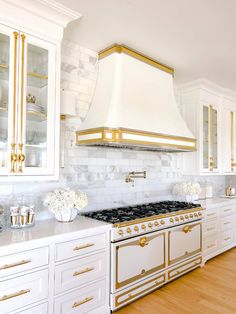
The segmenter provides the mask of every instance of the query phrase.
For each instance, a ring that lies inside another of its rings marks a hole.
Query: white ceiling
[[[65,38],[75,41],[81,45],[96,51],[101,50],[114,43],[123,43],[166,64],[175,68],[175,83],[179,84],[199,78],[206,78],[222,86],[236,91],[236,0],[230,0],[115,0],[56,0],[59,2],[82,13],[83,17],[79,20],[69,25],[65,32]]]

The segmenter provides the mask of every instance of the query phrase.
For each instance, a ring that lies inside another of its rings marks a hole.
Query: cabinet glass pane
[[[203,168],[206,169],[209,167],[209,110],[208,106],[203,106]]]
[[[0,169],[7,166],[7,152],[8,130],[8,112],[9,92],[9,63],[10,41],[10,37],[0,33]]]
[[[218,125],[217,118],[217,110],[213,109],[212,110],[212,128],[211,133],[212,131],[212,144],[211,142],[212,148],[211,146],[213,161],[214,159],[214,168],[218,168],[218,164],[217,147],[218,136],[217,131],[217,123]]]
[[[25,151],[26,158],[25,163],[25,167],[41,167],[45,168],[47,165],[47,118],[48,96],[48,52],[47,50],[31,44],[28,44],[27,49],[27,81],[26,104],[26,128]]]

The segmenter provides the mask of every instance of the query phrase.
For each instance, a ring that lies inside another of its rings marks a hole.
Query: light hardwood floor
[[[116,312],[118,314],[191,314],[236,314],[236,248],[235,248],[207,262],[203,268],[199,268],[172,282]]]

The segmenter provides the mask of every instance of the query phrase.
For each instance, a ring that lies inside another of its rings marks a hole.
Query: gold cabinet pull
[[[6,300],[20,296],[25,294],[30,293],[30,289],[25,289],[27,290],[21,290],[15,293],[10,294],[8,295],[4,295],[1,297],[0,298],[0,302],[2,301],[6,301]]]
[[[229,221],[222,224],[226,225],[231,224],[231,222]]]
[[[229,208],[230,209],[225,209],[224,212],[228,212],[233,210]]]
[[[78,272],[76,272],[78,271],[74,272],[73,276],[78,276],[83,274],[94,270],[94,269],[92,266],[91,268],[87,268]]]
[[[16,170],[15,167],[17,161],[16,148],[16,140],[15,136],[16,130],[15,132],[16,126],[16,105],[17,85],[17,61],[18,43],[18,39],[19,33],[17,32],[15,32],[13,33],[14,37],[14,52],[13,77],[13,111],[12,130],[12,135],[11,152],[10,156],[11,168],[11,173],[15,173]]]
[[[215,163],[213,157],[210,157],[209,162],[210,171],[213,171],[215,167]]]
[[[24,260],[10,264],[6,264],[0,267],[0,270],[8,269],[11,268],[22,265],[32,262],[31,261],[29,258],[28,260]]]
[[[84,304],[88,302],[93,300],[95,298],[91,297],[87,297],[83,300],[78,302],[75,302],[72,306],[72,308],[75,308]]]
[[[208,245],[207,248],[208,249],[209,249],[215,246],[215,244],[210,244],[212,245]]]
[[[87,243],[87,244],[79,246],[77,246],[73,249],[74,251],[81,250],[86,248],[91,247],[95,245],[94,243]]]
[[[21,93],[20,100],[19,119],[19,152],[17,160],[19,164],[18,168],[18,172],[22,174],[23,161],[24,163],[25,157],[23,153],[23,116],[24,98],[25,78],[25,41],[26,37],[23,33],[21,36],[22,49],[21,62]]]
[[[142,237],[141,239],[140,237],[139,244],[142,248],[143,247],[148,245],[149,243],[147,239],[147,237]]]
[[[230,237],[226,237],[228,238],[224,238],[224,241],[230,240],[232,238]]]
[[[191,226],[184,226],[182,230],[182,232],[184,232],[186,234],[192,231],[192,230]]]
[[[207,231],[211,231],[215,229],[215,227],[210,227],[212,228],[207,228]]]

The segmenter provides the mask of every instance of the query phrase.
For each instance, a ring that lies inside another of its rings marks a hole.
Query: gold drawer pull
[[[25,294],[30,293],[30,289],[25,289],[27,290],[22,290],[15,293],[9,294],[10,295],[5,295],[1,297],[0,296],[0,301],[5,301],[12,298],[20,296]]]
[[[215,227],[210,227],[212,228],[208,228],[207,231],[211,231],[215,229]]]
[[[0,270],[2,270],[15,267],[18,266],[26,264],[31,262],[31,261],[29,258],[28,260],[24,260],[14,263],[10,264],[6,264],[0,267]]]
[[[232,209],[225,209],[224,212],[228,212],[233,210]]]
[[[73,308],[75,308],[88,302],[94,299],[93,297],[86,297],[85,299],[79,302],[75,302],[72,307]]]
[[[230,237],[226,237],[228,238],[224,238],[224,241],[230,240],[232,238]]]
[[[73,276],[79,276],[80,275],[94,270],[94,269],[92,266],[91,268],[87,268],[83,270],[78,272],[74,272]]]
[[[208,249],[209,249],[215,246],[215,244],[210,244],[212,245],[208,245],[207,248]]]
[[[182,233],[183,232],[186,234],[192,231],[192,230],[191,226],[186,226],[182,229]]]
[[[217,213],[208,213],[207,215],[208,217],[211,216],[215,215]]]
[[[83,249],[94,246],[96,244],[92,243],[89,243],[84,245],[78,246],[76,246],[73,250],[75,251]]]
[[[232,224],[231,223],[231,222],[225,222],[224,225]]]

